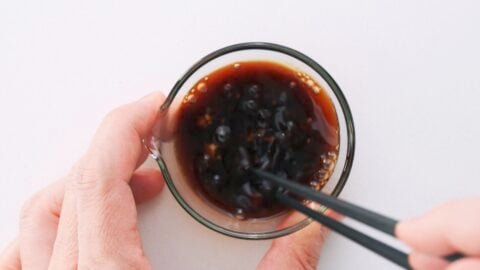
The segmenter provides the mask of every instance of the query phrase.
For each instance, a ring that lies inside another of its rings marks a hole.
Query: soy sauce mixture
[[[338,152],[338,123],[336,113],[331,100],[318,84],[305,74],[273,62],[253,61],[237,63],[223,67],[199,81],[185,97],[178,113],[178,134],[175,144],[176,152],[180,167],[194,189],[211,203],[241,219],[269,217],[286,209],[274,199],[275,189],[269,181],[254,176],[248,172],[248,168],[258,168],[319,189],[326,183],[333,169]]]

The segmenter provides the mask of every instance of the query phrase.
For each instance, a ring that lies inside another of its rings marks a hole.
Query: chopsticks
[[[294,194],[313,201],[330,208],[337,212],[370,226],[391,236],[395,237],[395,228],[398,221],[372,211],[314,190],[311,188],[298,183],[280,177],[265,171],[254,169],[249,170],[258,177],[268,180]],[[411,269],[408,260],[408,254],[377,240],[354,229],[313,209],[308,207],[287,195],[282,192],[277,192],[275,195],[278,201],[289,207],[301,212],[336,232],[389,260],[406,269]],[[443,257],[448,261],[453,261],[463,257],[463,254],[453,254]]]

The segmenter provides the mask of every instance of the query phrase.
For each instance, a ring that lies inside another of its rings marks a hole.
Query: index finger
[[[103,175],[102,180],[111,181],[119,180],[128,182],[137,166],[138,160],[142,157],[143,147],[141,140],[150,135],[153,126],[158,114],[160,106],[164,98],[160,92],[155,92],[135,102],[116,108],[107,115],[100,126],[97,130],[86,154],[79,163],[80,170]]]
[[[154,93],[145,97],[138,101],[119,107],[107,115],[95,135],[88,151],[71,172],[73,188],[76,196],[76,207],[78,227],[79,267],[89,267],[93,264],[104,263],[134,266],[141,269],[148,269],[149,265],[143,253],[137,226],[135,202],[129,182],[137,166],[138,161],[142,156],[142,139],[149,135],[154,123],[163,98],[160,93]]]
[[[471,198],[450,202],[436,208],[429,212],[424,216],[401,222],[397,225],[396,232],[397,237],[409,244],[418,251],[435,255],[444,255],[456,252],[461,252],[467,255],[480,255],[480,230],[477,229],[480,227],[480,198]]]

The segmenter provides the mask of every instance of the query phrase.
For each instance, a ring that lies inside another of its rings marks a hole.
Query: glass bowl
[[[207,227],[213,230],[228,236],[244,239],[268,239],[283,236],[294,232],[308,225],[312,221],[304,216],[294,215],[292,211],[285,211],[271,217],[241,220],[215,207],[195,191],[180,170],[179,162],[175,153],[174,143],[176,138],[177,113],[185,97],[197,82],[214,71],[222,67],[244,61],[269,61],[278,63],[305,74],[318,83],[329,96],[336,111],[339,127],[339,150],[335,166],[326,185],[321,190],[326,193],[337,197],[347,181],[353,162],[355,141],[354,126],[350,109],[344,95],[332,77],[317,63],[307,56],[295,50],[277,44],[258,42],[249,42],[229,46],[218,50],[206,56],[192,66],[176,83],[161,108],[150,140],[147,141],[147,145],[158,164],[162,172],[167,185],[178,203],[196,220]],[[311,204],[312,207],[323,210],[319,205]]]

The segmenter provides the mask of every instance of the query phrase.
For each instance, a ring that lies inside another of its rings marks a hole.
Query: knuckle
[[[91,189],[94,186],[96,177],[95,176],[95,172],[82,166],[82,167],[77,168],[70,172],[69,178],[70,178],[69,184],[69,188],[75,190]]]
[[[67,177],[68,179],[66,189],[75,192],[95,189],[99,187],[99,183],[101,183],[104,181],[100,181],[101,175],[98,169],[92,166],[87,165],[85,162],[81,161],[72,169]]]
[[[307,248],[299,247],[297,248],[292,250],[292,258],[294,262],[298,265],[298,269],[307,270],[312,270],[316,269],[316,267],[318,260],[318,255],[316,251]]]
[[[21,209],[20,214],[20,222],[21,224],[29,220],[32,215],[32,214],[38,206],[42,196],[41,192],[37,192],[39,193],[36,193],[24,203]]]
[[[107,254],[104,252],[99,252],[92,254],[87,258],[81,259],[78,263],[78,270],[97,269],[114,270],[123,269],[127,270],[134,269],[140,269],[145,270],[152,269],[147,259],[144,255],[138,256],[130,253],[126,254],[119,253],[113,254]]]
[[[51,259],[48,270],[49,269],[56,270],[56,269],[69,270],[74,270],[79,269],[78,264],[76,260],[72,260],[70,256],[68,258],[69,254],[65,254],[64,256],[58,256],[52,259]]]
[[[116,182],[106,178],[105,173],[102,173],[101,168],[96,167],[94,164],[90,165],[84,162],[80,162],[69,174],[66,189],[69,192],[75,194],[76,198],[83,203],[90,205],[95,205],[107,199],[112,190]],[[109,209],[98,209],[104,212]]]
[[[125,104],[124,106],[121,106],[114,109],[108,113],[106,115],[104,118],[104,123],[115,123],[122,122],[124,119],[127,112],[127,108]]]

